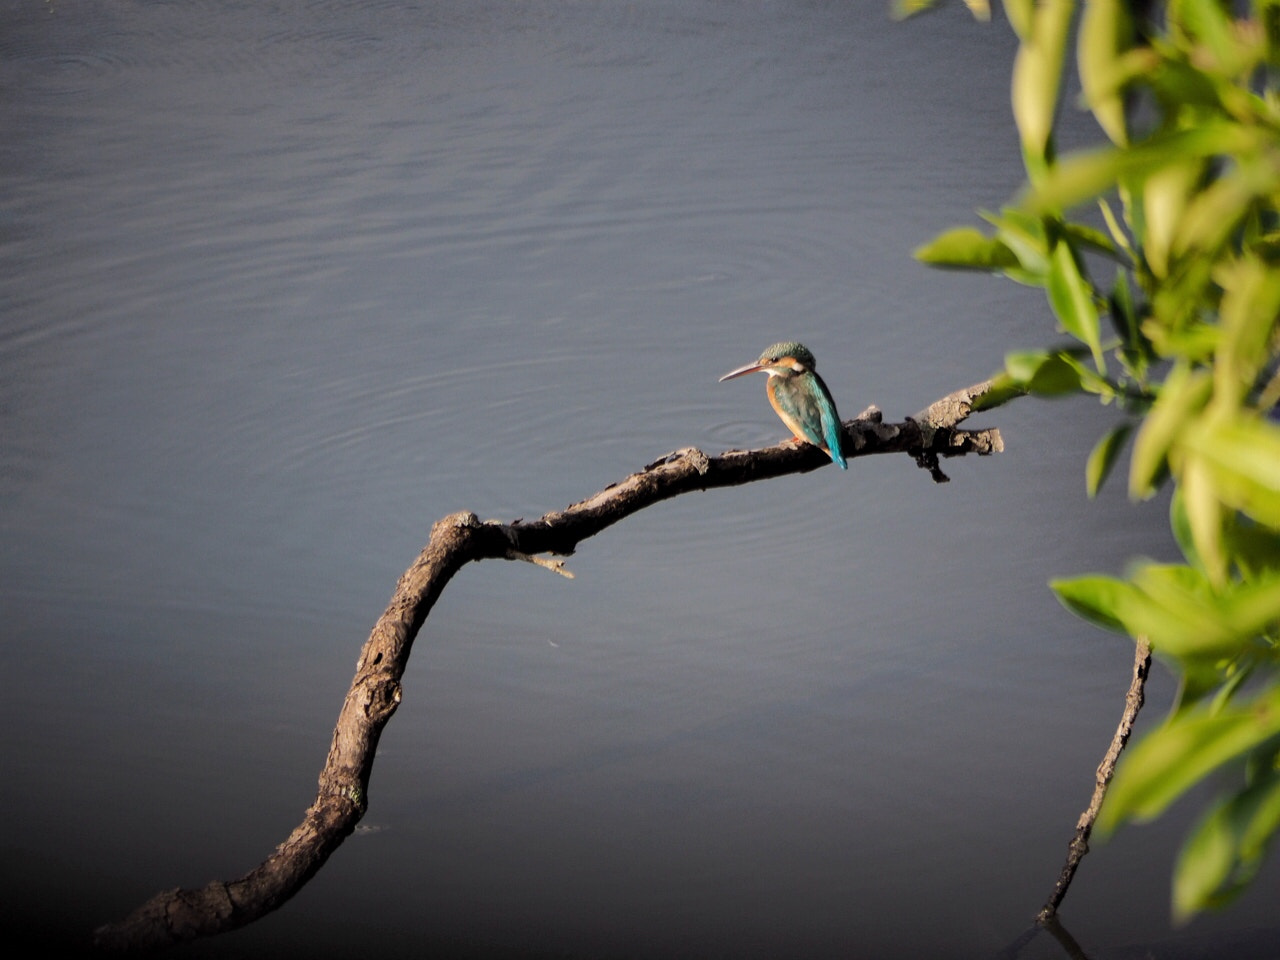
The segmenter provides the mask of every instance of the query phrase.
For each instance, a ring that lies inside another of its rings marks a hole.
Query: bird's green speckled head
[[[789,358],[794,360],[805,368],[811,371],[815,369],[815,357],[803,344],[791,341],[777,343],[771,346],[764,351],[757,362],[759,366],[763,367],[776,365],[781,361]]]
[[[815,361],[813,354],[803,345],[794,341],[785,341],[774,344],[764,351],[756,362],[737,369],[721,377],[722,381],[757,372],[765,372],[770,378],[779,377],[787,378],[814,371]]]

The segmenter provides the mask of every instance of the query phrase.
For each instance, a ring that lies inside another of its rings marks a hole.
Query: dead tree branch
[[[1120,756],[1130,736],[1138,714],[1143,704],[1145,685],[1151,662],[1150,644],[1144,637],[1136,640],[1133,673],[1121,719],[1108,749],[1096,771],[1094,790],[1089,804],[1079,818],[1075,833],[1068,847],[1068,855],[1051,895],[1036,917],[1038,925],[1047,926],[1055,921],[1058,908],[1065,896],[1079,864],[1089,849],[1088,841]]]
[[[154,949],[239,928],[278,908],[302,887],[355,828],[367,809],[367,788],[380,734],[402,699],[401,680],[416,636],[446,584],[467,563],[484,559],[530,559],[542,554],[571,555],[579,543],[639,510],[677,495],[811,471],[831,463],[826,453],[806,444],[790,441],[773,447],[751,451],[730,451],[713,458],[694,448],[679,449],[577,504],[529,522],[483,522],[471,511],[448,515],[433,526],[428,544],[400,579],[390,602],[361,650],[353,680],[341,708],[315,800],[291,835],[262,863],[237,880],[213,882],[199,889],[172,889],[157,894],[125,918],[94,931],[98,948],[118,952]],[[1004,448],[998,429],[967,431],[956,429],[990,385],[985,382],[954,393],[900,423],[885,423],[874,407],[842,426],[847,457],[906,452],[938,482],[946,482],[938,458],[998,452]],[[541,564],[563,573],[556,561],[539,560]]]

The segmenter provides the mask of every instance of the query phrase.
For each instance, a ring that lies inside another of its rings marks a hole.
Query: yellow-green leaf
[[[1119,767],[1095,826],[1105,836],[1126,820],[1150,820],[1162,813],[1169,805],[1216,768],[1255,748],[1280,733],[1280,689],[1271,689],[1252,705],[1234,705],[1215,714],[1197,710],[1173,718],[1139,742]]]
[[[1086,465],[1086,488],[1089,498],[1095,497],[1111,471],[1125,442],[1134,427],[1131,423],[1121,423],[1103,435],[1095,445],[1088,458]]]
[[[1175,163],[1246,151],[1258,145],[1258,134],[1234,123],[1218,121],[1208,121],[1193,128],[1155,135],[1139,143],[1126,148],[1107,147],[1099,150],[1083,151],[1059,159],[1049,174],[1034,185],[1021,203],[1031,214],[1044,214],[1064,210],[1103,194],[1121,180],[1141,181],[1154,172]]]
[[[1074,8],[1074,0],[1042,0],[1033,7],[1030,36],[1024,36],[1015,60],[1013,75],[1012,103],[1015,120],[1020,133],[1029,173],[1036,179],[1046,160],[1057,105],[1065,46]]]
[[[1050,586],[1062,604],[1081,618],[1104,629],[1122,633],[1127,632],[1123,617],[1135,595],[1135,589],[1126,581],[1106,575],[1087,575],[1070,578],[1062,578],[1051,581]]]
[[[932,266],[956,269],[968,269],[992,272],[1018,266],[1019,262],[1012,250],[997,238],[987,237],[974,227],[961,227],[947,231],[915,250],[913,255],[919,260]]]
[[[1128,140],[1124,102],[1118,80],[1121,73],[1120,55],[1132,44],[1132,24],[1126,4],[1120,0],[1090,0],[1085,5],[1080,24],[1077,51],[1078,66],[1084,98],[1103,130],[1115,144],[1124,145]]]
[[[1214,487],[1223,502],[1272,527],[1280,528],[1280,427],[1265,420],[1237,418],[1228,422],[1198,422],[1185,431],[1182,442],[1212,470]]]
[[[1050,267],[1046,287],[1048,298],[1064,330],[1089,347],[1099,372],[1105,372],[1105,361],[1101,350],[1099,314],[1093,295],[1093,288],[1084,276],[1074,251],[1068,243],[1059,241],[1050,255]]]
[[[1169,449],[1190,418],[1202,409],[1210,397],[1212,386],[1210,376],[1204,371],[1193,371],[1185,365],[1177,365],[1171,370],[1135,439],[1129,479],[1129,495],[1136,499],[1144,499],[1155,493],[1155,481],[1162,472]]]
[[[1225,907],[1254,876],[1262,863],[1271,839],[1280,827],[1280,773],[1271,769],[1261,771],[1247,788],[1220,801],[1202,819],[1184,845],[1174,870],[1173,895],[1173,915],[1176,922],[1184,922],[1205,909]]]

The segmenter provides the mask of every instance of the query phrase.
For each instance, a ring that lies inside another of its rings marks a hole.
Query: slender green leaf
[[[974,400],[973,405],[974,412],[979,412],[996,408],[1017,397],[1026,395],[1027,391],[1026,385],[1005,373],[999,373],[991,378],[991,384],[986,392]]]
[[[1183,33],[1194,44],[1199,56],[1198,64],[1202,69],[1207,67],[1205,52],[1212,53],[1212,65],[1225,76],[1239,71],[1242,52],[1233,39],[1234,23],[1220,0],[1171,0],[1168,6],[1169,25],[1174,31]]]
[[[1275,631],[1280,622],[1280,574],[1274,571],[1268,571],[1248,581],[1237,581],[1228,588],[1215,606],[1226,627],[1241,637],[1251,637]]]
[[[1189,419],[1201,410],[1210,397],[1212,384],[1209,375],[1202,371],[1192,372],[1188,367],[1180,365],[1173,368],[1160,389],[1159,395],[1135,439],[1129,479],[1129,494],[1136,499],[1145,499],[1155,492],[1155,482],[1163,469],[1169,449]]]
[[[1099,372],[1105,372],[1105,362],[1101,348],[1099,315],[1091,284],[1085,277],[1077,256],[1069,243],[1059,240],[1051,254],[1047,288],[1048,298],[1064,330],[1089,347]]]
[[[1171,530],[1180,549],[1187,561],[1193,565],[1197,565],[1199,561],[1191,529],[1184,493],[1181,487],[1175,487],[1170,502],[1170,524]]]
[[[1080,392],[1082,387],[1082,371],[1079,362],[1061,353],[1054,353],[1045,358],[1027,385],[1031,394],[1046,397],[1053,397]]]
[[[1089,498],[1095,497],[1111,471],[1125,442],[1134,427],[1131,423],[1125,422],[1114,427],[1101,437],[1089,455],[1086,465],[1086,488]]]
[[[1129,582],[1105,575],[1086,575],[1070,578],[1057,579],[1050,582],[1050,586],[1062,604],[1079,617],[1104,629],[1122,633],[1127,632],[1123,617],[1136,592]]]
[[[892,0],[890,7],[890,14],[894,19],[903,20],[935,9],[942,0]]]
[[[1183,495],[1189,527],[1200,568],[1219,586],[1224,585],[1229,573],[1229,563],[1223,550],[1222,529],[1226,515],[1215,480],[1202,457],[1183,454],[1179,486]]]
[[[1218,802],[1201,820],[1181,851],[1174,869],[1174,919],[1181,924],[1206,909],[1219,909],[1229,904],[1256,875],[1280,822],[1280,775],[1272,768],[1261,772],[1247,788]]]
[[[1128,272],[1122,268],[1117,268],[1116,278],[1108,298],[1108,313],[1112,326],[1122,343],[1121,351],[1124,362],[1129,371],[1140,378],[1145,373],[1150,355],[1150,346],[1141,330],[1137,304],[1135,303],[1130,285]]]
[[[1244,578],[1253,579],[1261,575],[1280,571],[1280,533],[1258,525],[1237,514],[1223,533],[1228,551]]]
[[[1028,170],[1033,180],[1038,179],[1048,159],[1057,104],[1066,42],[1074,9],[1074,0],[1042,0],[1033,7],[1030,35],[1024,35],[1014,62],[1012,100],[1013,113],[1020,134]]]
[[[1041,215],[1067,209],[1105,193],[1123,179],[1139,181],[1172,163],[1249,151],[1259,143],[1259,134],[1234,123],[1211,121],[1193,128],[1158,134],[1128,148],[1111,147],[1077,153],[1059,159],[1050,173],[1036,184],[1020,203],[1029,213]]]
[[[1217,600],[1206,576],[1196,569],[1184,565],[1148,564],[1137,569],[1131,578],[1134,593],[1119,613],[1130,635],[1148,637],[1157,652],[1183,660],[1211,660],[1236,656],[1252,639],[1252,633],[1242,634],[1220,616]]]
[[[1238,227],[1256,199],[1270,195],[1280,183],[1271,164],[1268,160],[1243,164],[1198,193],[1190,203],[1178,224],[1171,246],[1171,255],[1201,257],[1222,247]]]
[[[1118,254],[1118,248],[1111,238],[1105,232],[1084,224],[1073,222],[1063,222],[1061,226],[1062,235],[1068,238],[1077,249],[1085,247],[1115,258]]]
[[[1077,49],[1078,68],[1085,100],[1100,125],[1114,144],[1123,145],[1127,142],[1127,128],[1124,103],[1117,78],[1121,71],[1119,57],[1132,43],[1132,22],[1124,0],[1091,0],[1085,5],[1080,24]]]
[[[1006,17],[1021,41],[1027,41],[1032,34],[1035,5],[1035,0],[1004,0],[1003,4]]]
[[[1168,274],[1170,252],[1179,223],[1204,168],[1204,159],[1196,158],[1189,161],[1177,163],[1171,162],[1152,172],[1141,185],[1146,228],[1144,234],[1143,251],[1146,261],[1153,273],[1162,277]]]
[[[1280,528],[1280,428],[1268,421],[1237,418],[1228,422],[1197,422],[1186,429],[1182,441],[1211,469],[1215,489],[1223,502],[1274,528]]]
[[[1260,772],[1247,788],[1218,802],[1199,823],[1183,847],[1175,867],[1173,889],[1173,913],[1176,921],[1184,922],[1205,909],[1223,907],[1236,897],[1253,878],[1262,864],[1275,832],[1280,828],[1280,775],[1273,766]]]
[[[913,255],[919,260],[932,266],[945,268],[978,270],[991,272],[1019,266],[1018,258],[1010,248],[999,239],[986,236],[974,227],[960,227],[945,232],[915,250]]]
[[[997,228],[997,236],[1015,254],[1021,267],[1021,274],[1013,270],[1006,271],[1007,275],[1019,282],[1034,286],[1043,286],[1048,269],[1048,258],[1049,244],[1043,219],[1014,208],[1005,208],[998,214],[987,211],[979,211],[982,217]]]
[[[890,7],[891,16],[900,20],[931,11],[937,7],[942,0],[893,0]],[[976,20],[985,21],[990,20],[990,10],[988,0],[964,0]]]
[[[1268,346],[1275,332],[1280,311],[1280,269],[1270,268],[1255,257],[1246,256],[1218,270],[1215,275],[1223,290],[1220,312],[1223,335],[1215,359],[1215,393],[1217,402],[1238,406],[1243,404],[1264,366],[1273,358]]]
[[[1199,709],[1174,717],[1135,745],[1118,770],[1096,823],[1098,832],[1105,836],[1126,820],[1148,821],[1161,814],[1168,806],[1215,769],[1266,743],[1280,733],[1280,688],[1272,688],[1249,704],[1238,704],[1213,715]]]
[[[1205,709],[1215,713],[1212,702],[1221,691],[1224,677],[1223,672],[1218,665],[1197,659],[1178,662],[1181,673],[1176,701],[1170,715],[1177,716],[1188,714],[1197,709]]]

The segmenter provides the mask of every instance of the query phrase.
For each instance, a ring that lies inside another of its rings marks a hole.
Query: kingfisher
[[[734,370],[720,378],[720,382],[756,372],[767,373],[766,389],[771,405],[787,427],[793,432],[795,440],[803,440],[823,450],[842,469],[848,469],[841,445],[842,427],[831,393],[815,369],[815,359],[811,351],[797,341],[777,343],[767,348],[755,362]]]

